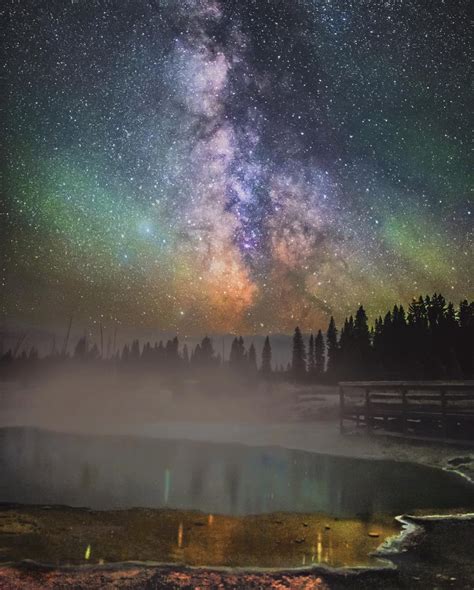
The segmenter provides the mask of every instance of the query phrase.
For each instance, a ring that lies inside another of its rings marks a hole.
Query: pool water
[[[284,449],[122,436],[86,436],[56,433],[26,428],[0,429],[0,502],[5,504],[0,510],[0,561],[36,560],[45,563],[104,563],[130,561],[233,567],[305,567],[320,563],[333,566],[370,565],[375,561],[370,555],[384,539],[400,531],[392,515],[408,512],[469,509],[474,508],[474,493],[470,484],[454,474],[418,465],[388,461],[351,459]]]
[[[415,464],[387,461],[344,458],[293,450],[225,444],[119,436],[82,436],[31,429],[13,428],[0,430],[0,501],[33,504],[57,504],[102,510],[137,507],[186,509],[230,515],[258,514],[276,512],[324,513],[338,517],[369,516],[377,513],[398,514],[416,509],[467,508],[474,506],[474,493],[471,485],[454,474]]]

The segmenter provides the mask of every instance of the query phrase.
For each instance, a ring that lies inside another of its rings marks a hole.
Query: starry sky
[[[455,302],[473,295],[473,229],[470,146],[470,69],[467,0],[147,0],[10,0],[0,9],[6,22],[2,72],[4,80],[1,225],[3,319],[39,326],[64,325],[71,314],[82,322],[100,322],[197,334],[206,332],[285,333],[298,324],[306,331],[325,328],[331,313],[339,321],[362,302],[371,317],[418,294],[440,291]]]

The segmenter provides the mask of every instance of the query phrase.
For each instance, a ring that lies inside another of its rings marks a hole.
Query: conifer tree
[[[308,352],[308,373],[313,376],[316,372],[315,348],[315,346],[314,337],[312,333],[311,334],[309,339]]]
[[[337,371],[338,353],[338,335],[336,325],[333,316],[331,316],[327,332],[326,341],[327,339],[327,371],[330,376],[334,377]]]
[[[245,349],[244,340],[242,336],[240,336],[238,341],[239,361],[240,366],[242,367],[245,365],[246,359],[246,353]]]
[[[354,350],[352,351],[353,361],[353,374],[360,377],[365,376],[369,376],[370,372],[370,354],[371,350],[370,333],[368,325],[368,321],[366,313],[362,305],[357,310],[354,322],[353,334]]]
[[[244,341],[241,335],[239,338],[234,338],[231,346],[231,350],[229,359],[229,363],[231,367],[235,369],[240,370],[245,367],[246,357]]]
[[[338,371],[339,377],[349,378],[353,377],[356,370],[357,363],[356,356],[356,349],[354,329],[354,320],[352,314],[348,319],[346,318],[340,335],[338,355],[339,359],[338,366]]]
[[[172,340],[168,340],[165,349],[165,360],[166,362],[164,366],[167,370],[172,370],[176,368],[179,364],[180,359],[179,352],[179,341],[176,335]]]
[[[360,349],[364,350],[368,350],[370,346],[370,338],[367,315],[363,307],[364,306],[360,306],[356,313],[354,324],[354,339]]]
[[[163,342],[161,339],[158,345],[155,349],[155,356],[156,362],[158,366],[162,367],[165,361],[166,355],[165,346],[164,348]]]
[[[139,360],[140,358],[140,345],[138,340],[133,340],[132,345],[130,351],[130,360],[134,361],[134,362]]]
[[[304,377],[306,373],[306,353],[304,341],[299,327],[296,327],[293,338],[292,365],[291,365],[293,376],[298,379],[300,379]]]
[[[128,344],[125,344],[122,351],[121,356],[121,362],[123,363],[127,363],[129,359],[130,355],[130,352]]]
[[[233,368],[234,368],[238,367],[240,363],[239,342],[237,337],[235,337],[232,342],[231,347],[231,349],[229,359],[229,365]]]
[[[189,357],[189,353],[188,348],[186,342],[183,346],[182,353],[182,358],[185,365],[186,366],[188,366],[190,361]]]
[[[248,364],[250,373],[256,373],[257,371],[257,366],[256,351],[253,342],[252,342],[249,348],[248,355]]]
[[[428,327],[428,322],[427,313],[426,309],[425,302],[421,294],[418,299],[414,298],[409,307],[408,319],[408,323],[415,328],[421,331],[425,331]]]
[[[323,337],[321,330],[318,330],[317,336],[314,341],[314,357],[315,373],[320,377],[324,373],[325,367],[325,356],[326,354],[325,349],[325,345]]]
[[[151,359],[152,357],[152,350],[150,342],[146,342],[142,350],[141,356],[141,360],[148,363]]]
[[[205,336],[202,341],[200,346],[201,360],[201,364],[204,366],[211,366],[215,361],[215,355],[213,346],[212,341],[208,336]]]
[[[271,374],[272,370],[272,352],[270,342],[268,334],[265,339],[262,354],[261,370],[262,374],[267,375]]]
[[[201,347],[199,343],[195,346],[195,348],[193,352],[192,352],[190,361],[193,366],[199,366],[201,361]]]

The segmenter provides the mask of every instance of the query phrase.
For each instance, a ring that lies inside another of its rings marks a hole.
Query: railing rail
[[[474,381],[352,381],[339,383],[340,411],[340,433],[346,432],[346,421],[355,422],[357,428],[363,426],[369,434],[376,430],[386,433],[397,433],[407,436],[428,436],[444,439],[448,438],[474,440]]]

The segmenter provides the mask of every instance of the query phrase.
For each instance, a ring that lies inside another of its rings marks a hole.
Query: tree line
[[[353,379],[466,379],[474,377],[474,302],[461,301],[457,308],[440,294],[413,299],[406,312],[402,305],[396,305],[383,316],[377,317],[371,327],[363,306],[359,307],[355,314],[347,317],[339,331],[332,316],[324,336],[320,330],[316,336],[310,335],[307,349],[299,328],[295,329],[293,340],[292,373],[296,379],[312,378],[331,381]]]
[[[350,379],[466,379],[474,377],[474,302],[461,301],[457,308],[436,292],[433,296],[420,297],[413,300],[406,311],[402,305],[396,305],[384,315],[376,318],[374,324],[370,326],[363,305],[339,327],[331,316],[326,332],[320,331],[305,338],[298,326],[294,331],[290,361],[286,367],[273,363],[270,336],[266,337],[259,359],[253,341],[247,349],[243,336],[233,338],[228,360],[216,352],[212,339],[206,336],[191,350],[185,342],[182,347],[177,336],[165,342],[146,343],[142,346],[139,340],[126,344],[119,350],[107,351],[88,340],[86,336],[79,339],[72,353],[53,351],[41,359],[35,347],[20,352],[10,349],[0,356],[0,370],[6,371],[14,367],[19,371],[36,366],[40,363],[68,361],[87,363],[112,363],[117,367],[127,369],[156,369],[165,372],[210,370],[226,367],[239,376],[261,376],[265,378],[281,378],[311,382],[333,382]]]

